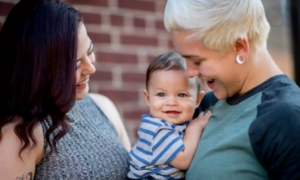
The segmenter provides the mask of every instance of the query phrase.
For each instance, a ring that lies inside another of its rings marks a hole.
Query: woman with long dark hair
[[[1,179],[91,179],[125,179],[128,165],[128,150],[130,146],[124,127],[116,109],[110,100],[100,95],[88,95],[88,84],[89,76],[95,73],[95,59],[92,42],[88,36],[80,13],[68,5],[57,0],[22,0],[13,7],[6,20],[0,33],[0,79],[1,83],[0,110],[0,175]]]

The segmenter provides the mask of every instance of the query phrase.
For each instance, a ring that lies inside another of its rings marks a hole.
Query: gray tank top
[[[35,176],[35,180],[92,180],[96,179],[107,180],[119,180],[126,179],[126,175],[129,169],[129,157],[128,153],[121,143],[113,126],[103,113],[89,96],[78,102],[78,109],[80,114],[78,123],[72,126],[71,127],[71,131],[65,135],[62,139],[60,139],[57,145],[59,154],[54,153],[49,156],[49,148],[45,145],[45,153],[40,163],[36,168]],[[77,118],[76,106],[70,111],[70,118],[72,119]],[[48,127],[43,127],[44,131]]]

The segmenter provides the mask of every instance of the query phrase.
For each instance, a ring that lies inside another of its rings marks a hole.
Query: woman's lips
[[[86,87],[89,80],[89,78],[85,79],[85,80],[80,82],[76,85],[76,89],[84,89]]]
[[[76,89],[83,89],[88,85],[86,83],[82,85],[78,85],[77,84]]]

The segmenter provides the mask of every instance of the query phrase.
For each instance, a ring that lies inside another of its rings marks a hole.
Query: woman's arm
[[[112,101],[106,97],[102,95],[98,94],[89,94],[90,96],[95,102],[107,117],[111,122],[114,126],[121,141],[125,148],[126,148],[129,152],[131,148],[131,144],[127,133],[124,125],[121,118],[119,113]]]
[[[263,115],[258,116],[256,120],[252,123],[249,129],[249,136],[251,144],[253,151],[261,165],[266,169],[271,180],[300,180],[300,107],[294,104],[295,101],[284,100],[284,102],[276,102],[276,106],[273,106],[271,110],[264,111]],[[296,98],[300,97],[297,94]]]
[[[21,159],[19,153],[21,146],[21,142],[17,135],[15,134],[14,130],[16,123],[7,125],[2,128],[2,138],[0,142],[0,174],[1,180],[33,180],[35,172],[35,167],[40,159],[40,157],[43,151],[43,131],[41,125],[37,126],[33,132],[34,137],[36,138],[37,144],[35,147],[30,148],[26,148],[21,154]]]

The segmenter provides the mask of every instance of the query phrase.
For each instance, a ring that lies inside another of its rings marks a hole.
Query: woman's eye
[[[177,97],[186,97],[187,95],[183,93],[181,93],[177,95],[179,96]]]
[[[88,54],[89,57],[94,51],[93,48]]]
[[[81,68],[80,67],[81,61],[79,61],[78,63],[77,61],[76,68],[77,69]]]
[[[194,62],[194,65],[199,66],[200,65],[200,61],[196,62]]]
[[[158,93],[157,96],[162,97],[166,96],[165,95],[164,93]]]

